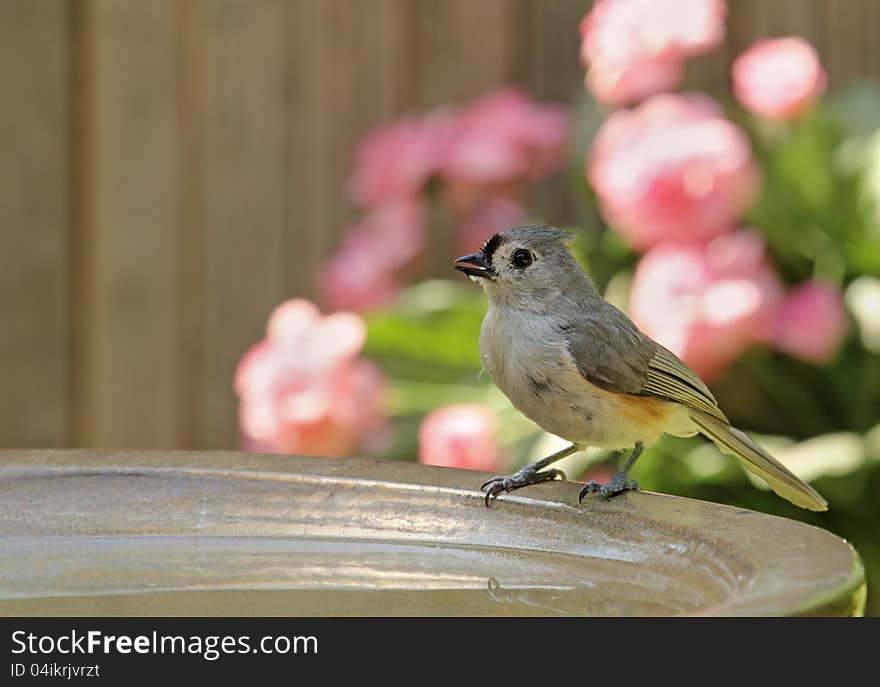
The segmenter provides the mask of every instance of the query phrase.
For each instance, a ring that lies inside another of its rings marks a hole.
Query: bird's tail
[[[801,480],[744,433],[721,420],[699,410],[691,410],[690,416],[704,434],[708,437],[723,451],[740,459],[748,470],[762,478],[778,495],[803,508],[814,511],[826,511],[828,507],[824,498],[810,486]]]

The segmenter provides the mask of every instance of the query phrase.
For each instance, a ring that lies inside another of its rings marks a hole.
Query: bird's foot
[[[556,479],[558,477],[563,480],[567,479],[565,473],[557,469],[538,470],[532,465],[527,465],[511,475],[494,477],[483,484],[481,488],[485,493],[485,505],[489,507],[489,501],[502,491],[507,492],[526,486]]]
[[[627,473],[617,473],[608,484],[602,484],[592,481],[586,483],[579,493],[578,500],[580,504],[586,495],[597,491],[605,500],[626,491],[636,491],[640,489],[638,482],[634,480],[629,480]]]

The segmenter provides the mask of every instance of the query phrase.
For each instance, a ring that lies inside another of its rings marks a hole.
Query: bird
[[[480,284],[488,296],[488,307],[480,329],[479,344],[482,366],[494,384],[511,400],[513,406],[543,429],[564,439],[572,444],[509,475],[493,477],[482,485],[486,507],[497,494],[566,476],[550,464],[589,446],[632,451],[624,466],[605,484],[587,482],[578,494],[579,503],[592,492],[607,499],[640,487],[629,475],[642,452],[664,434],[687,438],[702,432],[723,452],[738,458],[747,469],[764,480],[778,496],[811,511],[827,511],[827,501],[745,433],[732,426],[706,384],[672,352],[642,332],[628,316],[600,295],[593,282],[569,251],[571,232],[551,226],[518,226],[491,236],[478,252],[457,258],[452,266]]]

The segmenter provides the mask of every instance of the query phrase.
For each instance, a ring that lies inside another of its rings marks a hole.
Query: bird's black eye
[[[511,264],[516,268],[523,269],[532,264],[534,257],[530,251],[526,249],[516,249],[511,256]]]

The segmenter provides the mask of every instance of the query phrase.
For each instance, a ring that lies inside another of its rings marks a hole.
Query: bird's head
[[[521,304],[526,303],[537,306],[564,291],[573,279],[581,279],[586,276],[581,268],[568,252],[567,243],[572,236],[569,232],[549,226],[522,226],[496,234],[486,241],[479,252],[457,258],[454,267],[481,284],[492,301]]]

